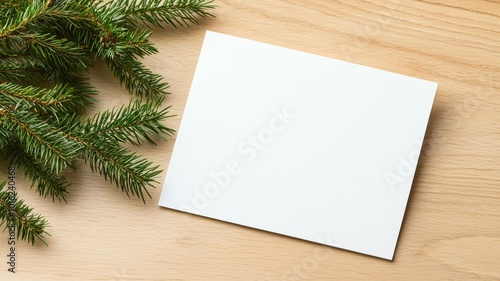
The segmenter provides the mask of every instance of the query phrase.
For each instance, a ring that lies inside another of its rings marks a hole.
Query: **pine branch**
[[[99,57],[105,59],[107,58],[112,59],[116,56],[126,56],[130,55],[142,57],[146,55],[157,53],[157,49],[147,40],[152,33],[149,31],[129,30],[125,25],[126,20],[124,7],[108,5],[108,4],[99,6],[94,3],[84,8],[76,1],[69,1],[78,3],[72,5],[67,1],[57,1],[62,3],[56,5],[47,11],[47,21],[52,25],[62,27],[58,29],[67,31],[69,28],[62,28],[69,26],[72,34],[55,32],[66,38],[72,38],[78,45],[87,47],[92,52],[96,52]],[[74,12],[75,8],[79,9],[79,13]],[[92,30],[95,32],[88,32]]]
[[[2,83],[0,86],[0,104],[8,106],[12,108],[22,108],[45,117],[62,115],[71,113],[75,110],[83,110],[88,103],[85,103],[85,98],[82,102],[81,95],[75,94],[76,89],[66,84],[57,84],[54,88],[48,89],[30,86],[23,87],[13,83]]]
[[[73,42],[65,38],[58,39],[55,35],[31,33],[32,34],[15,35],[11,37],[23,40],[25,46],[23,51],[39,58],[44,59],[46,64],[51,65],[51,67],[60,69],[66,71],[71,71],[78,72],[87,69],[89,63],[89,59],[87,55],[80,46],[78,46]]]
[[[97,49],[97,55],[103,59],[113,59],[116,57],[127,57],[129,56],[135,58],[154,54],[158,52],[152,43],[147,40],[152,33],[149,31],[142,31],[134,30],[112,35],[108,35],[100,38],[100,44]]]
[[[12,222],[17,230],[17,236],[31,244],[34,245],[37,240],[47,245],[45,241],[45,236],[50,234],[45,231],[45,228],[49,226],[47,220],[40,215],[33,213],[33,209],[26,205],[23,200],[19,200],[16,195],[13,203],[9,190],[3,190],[7,182],[0,182],[0,226],[6,225],[5,226],[4,230],[8,228]],[[13,214],[14,220],[10,219]]]
[[[130,92],[140,96],[153,97],[167,94],[166,89],[168,88],[168,84],[162,81],[162,76],[152,72],[141,63],[133,58],[127,57],[118,57],[112,60],[108,59],[105,60],[107,65],[113,72],[114,76],[118,78],[121,84],[125,84],[126,89]]]
[[[119,142],[128,142],[138,145],[145,140],[154,143],[148,134],[154,134],[160,136],[173,134],[173,130],[159,123],[168,117],[168,108],[158,111],[164,97],[155,101],[151,100],[142,105],[139,100],[124,107],[99,113],[88,119],[82,126],[76,138],[85,148],[81,151],[80,156],[90,167],[92,171],[97,172],[107,180],[113,183],[129,196],[133,195],[145,202],[145,194],[151,198],[146,186],[154,187],[153,183],[157,183],[155,178],[161,171],[158,166],[153,166],[153,163],[121,146]]]
[[[25,151],[39,161],[48,167],[50,171],[60,173],[64,168],[73,166],[72,162],[77,156],[81,147],[79,144],[66,138],[54,127],[47,123],[36,115],[26,110],[17,110],[14,108],[8,108],[1,104],[0,109],[0,116],[2,119],[2,129],[12,132],[19,140],[23,146]]]
[[[124,9],[123,7],[103,5],[90,11],[88,15],[91,22],[94,26],[98,36],[94,40],[93,44],[98,56],[104,59],[108,58],[112,59],[116,56],[120,55],[119,51],[123,48],[116,49],[116,44],[125,43],[121,45],[126,45],[125,42],[121,42],[120,37],[127,33],[128,29],[124,25],[125,22]]]
[[[0,83],[5,82],[11,82],[21,84],[29,84],[36,83],[43,78],[43,73],[47,70],[48,66],[45,65],[44,61],[40,60],[40,59],[30,55],[19,55],[15,54],[13,55],[0,57]],[[1,45],[0,49],[2,49]]]
[[[163,97],[155,101],[151,100],[142,105],[139,99],[125,107],[106,111],[99,113],[88,119],[81,125],[81,117],[76,115],[57,121],[53,124],[57,127],[68,128],[63,132],[66,139],[70,139],[83,147],[79,152],[79,158],[83,159],[90,167],[92,171],[100,174],[108,181],[113,183],[129,196],[135,196],[145,202],[145,195],[151,197],[146,186],[154,187],[153,183],[157,183],[155,178],[161,171],[158,166],[153,166],[153,163],[123,147],[118,143],[129,142],[138,145],[145,140],[154,143],[148,134],[154,134],[160,136],[172,134],[173,130],[159,123],[169,117],[168,108],[157,111],[163,100]]]
[[[25,51],[26,47],[25,41],[21,38],[18,36],[12,36],[8,35],[10,36],[5,36],[2,38],[0,38],[0,56],[5,57],[19,56],[21,54]]]
[[[50,4],[52,0],[48,0],[42,1],[37,0],[33,1],[25,1],[29,3],[24,9],[23,13],[18,13],[14,16],[10,18],[3,17],[4,20],[2,21],[4,24],[2,29],[0,29],[0,40],[6,36],[17,32],[28,26],[34,22],[38,19],[45,13],[47,8]]]
[[[71,86],[73,90],[73,94],[75,97],[75,103],[71,103],[68,107],[74,113],[85,113],[87,108],[90,106],[93,106],[96,101],[94,97],[98,94],[94,87],[89,84],[89,79],[78,75],[69,74],[64,76],[65,77],[60,76],[61,83],[65,83]]]
[[[39,21],[37,26],[39,31],[47,31],[52,34],[56,34],[59,38],[66,38],[76,43],[76,45],[84,47],[85,50],[92,49],[92,45],[97,34],[96,27],[100,28],[99,23],[92,13],[96,8],[100,1],[86,0],[56,0],[54,5],[47,9],[46,13],[41,16],[41,20]]]
[[[12,138],[5,151],[5,159],[9,161],[11,165],[20,168],[31,181],[31,189],[36,183],[36,192],[40,194],[43,198],[50,197],[53,202],[56,198],[60,201],[66,202],[67,187],[70,185],[66,178],[59,173],[52,171],[37,159],[27,153],[19,142],[12,141]]]
[[[159,108],[164,98],[162,97],[156,101],[150,100],[145,104],[141,104],[141,100],[137,100],[127,106],[123,106],[118,109],[109,110],[95,115],[91,118],[87,119],[83,127],[84,135],[90,138],[99,139],[112,142],[128,142],[134,145],[138,146],[145,140],[155,145],[155,142],[148,136],[154,134],[163,138],[165,135],[172,136],[176,131],[165,126],[160,122],[172,116],[173,115],[167,115],[169,107],[159,111]]]
[[[22,12],[23,8],[20,4],[20,1],[14,0],[3,0],[1,5],[0,6],[0,15],[3,15],[3,17],[0,17],[0,26],[3,26],[5,23],[5,19],[10,19],[18,16],[18,14]]]
[[[159,183],[154,179],[163,170],[158,170],[159,166],[152,166],[153,163],[143,157],[139,156],[125,148],[120,146],[113,142],[96,141],[92,139],[85,138],[81,140],[86,145],[80,156],[90,167],[93,172],[97,172],[108,181],[113,183],[129,196],[132,195],[137,197],[145,203],[144,193],[151,198],[151,196],[146,188],[147,186],[154,187],[153,183]]]
[[[0,117],[0,151],[4,151],[4,150],[10,142],[10,141],[12,138],[12,133],[6,130],[5,130],[3,121]]]
[[[14,35],[10,35],[0,40],[0,47],[2,47],[0,53],[0,81],[10,81],[19,83],[30,79],[33,74],[44,77],[46,81],[51,81],[56,83],[61,82],[61,77],[68,76],[72,72],[76,73],[84,71],[89,67],[90,61],[87,53],[80,47],[65,38],[59,40],[55,35],[31,33],[33,34]]]
[[[129,22],[132,26],[136,26],[139,23],[146,25],[150,24],[157,27],[163,27],[163,24],[169,24],[174,27],[200,23],[199,22],[198,17],[214,17],[207,10],[216,8],[211,4],[214,0],[146,0],[142,1],[132,0],[115,0],[109,3],[114,6],[125,6],[125,13]]]

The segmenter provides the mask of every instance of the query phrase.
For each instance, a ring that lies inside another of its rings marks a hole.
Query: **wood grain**
[[[500,2],[493,0],[420,1],[384,0],[312,0],[308,1],[288,0],[263,1],[217,0],[216,19],[202,20],[201,25],[190,28],[155,30],[154,40],[161,53],[145,59],[146,65],[169,80],[171,94],[164,106],[172,105],[171,112],[178,115],[167,123],[177,130],[183,111],[205,31],[212,30],[439,82],[439,87],[394,261],[388,261],[182,213],[158,207],[161,184],[151,191],[153,198],[144,205],[136,199],[130,199],[79,162],[79,173],[68,173],[72,183],[67,204],[42,200],[20,176],[17,183],[19,194],[39,212],[43,213],[51,223],[49,245],[32,247],[24,243],[18,245],[18,270],[15,275],[8,273],[4,261],[0,274],[0,279],[29,280],[241,280],[245,281],[298,280],[500,280]],[[92,82],[101,92],[96,111],[127,103],[130,98],[103,65],[97,65],[91,74]],[[138,151],[167,169],[175,137],[154,147],[145,145]],[[0,253],[7,253],[7,233],[1,233]]]

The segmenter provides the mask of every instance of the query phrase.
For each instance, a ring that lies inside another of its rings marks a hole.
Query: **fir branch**
[[[116,57],[114,60],[108,59],[105,60],[107,65],[113,72],[114,76],[118,78],[121,84],[125,84],[126,89],[130,92],[140,96],[153,97],[167,94],[166,89],[168,88],[168,84],[162,81],[162,76],[152,72],[148,69],[140,62],[130,57]]]
[[[132,195],[137,197],[145,203],[145,198],[144,193],[151,198],[146,186],[154,187],[153,183],[159,183],[154,179],[163,170],[158,170],[159,166],[152,166],[153,163],[123,147],[120,146],[113,142],[104,142],[101,140],[97,141],[83,136],[82,141],[86,145],[80,156],[90,167],[93,172],[97,172],[104,177],[106,181],[114,183],[128,196]]]
[[[81,147],[78,143],[66,138],[54,127],[43,120],[33,113],[25,110],[18,110],[1,105],[0,110],[0,115],[3,120],[2,125],[2,129],[9,131],[15,134],[22,144],[25,151],[43,163],[51,171],[59,173],[65,168],[69,166],[73,166],[72,162],[77,156]]]
[[[129,30],[125,25],[126,21],[124,7],[108,5],[107,4],[99,6],[93,3],[84,8],[79,3],[75,4],[71,4],[66,1],[60,1],[62,4],[57,4],[47,11],[47,19],[51,25],[61,26],[60,30],[68,30],[67,26],[72,33],[60,34],[65,37],[72,38],[80,45],[88,48],[91,52],[95,51],[98,56],[104,59],[108,58],[112,59],[116,56],[126,56],[130,55],[143,57],[143,56],[157,53],[157,49],[147,40],[151,33],[150,31]],[[73,11],[78,7],[79,13]],[[93,29],[93,33],[88,31]]]
[[[5,23],[5,20],[10,19],[17,17],[19,13],[23,12],[23,7],[19,4],[21,4],[20,1],[16,0],[2,0],[2,2],[0,6],[0,24],[2,27]]]
[[[92,171],[97,172],[107,180],[113,183],[129,196],[135,196],[145,202],[145,194],[151,198],[146,186],[154,187],[153,183],[157,183],[155,178],[161,171],[158,166],[153,166],[153,163],[142,157],[119,145],[120,142],[128,142],[138,145],[145,140],[154,143],[148,134],[153,134],[161,136],[173,134],[173,130],[159,123],[168,117],[168,108],[157,111],[163,100],[163,96],[156,101],[151,100],[143,104],[138,100],[125,107],[106,111],[87,119],[76,136],[70,136],[82,144],[85,148],[81,151],[80,156],[90,167]],[[75,120],[68,123],[79,121]]]
[[[36,183],[36,192],[40,194],[43,198],[50,197],[53,202],[56,198],[60,201],[66,201],[67,188],[70,184],[64,176],[59,173],[50,170],[47,165],[45,165],[40,161],[27,153],[19,142],[13,141],[12,138],[5,151],[5,158],[13,165],[22,169],[31,182],[31,189]]]
[[[90,106],[93,106],[96,101],[94,97],[99,93],[96,90],[93,86],[88,83],[89,79],[78,75],[67,74],[63,77],[59,78],[62,83],[66,83],[72,87],[75,98],[75,102],[70,104],[68,107],[73,113],[85,113],[87,108]]]
[[[4,57],[8,57],[17,56],[24,52],[25,48],[26,50],[26,45],[24,40],[23,40],[17,36],[6,36],[2,38],[0,38],[0,56]]]
[[[51,121],[51,125],[60,130],[59,132],[64,135],[64,137],[70,140],[80,143],[82,142],[77,135],[82,133],[82,115],[75,112],[74,114],[69,114],[60,118],[55,118]]]
[[[12,133],[4,129],[4,122],[2,118],[0,118],[0,151],[4,151],[5,147],[9,144],[11,139],[12,139]]]
[[[119,35],[126,34],[128,30],[124,25],[125,19],[123,7],[115,7],[108,5],[103,5],[91,11],[88,15],[91,22],[95,25],[98,36],[94,40],[93,44],[98,56],[104,59],[109,58],[113,59],[121,49],[116,49],[116,44],[120,42]]]
[[[41,34],[34,33],[30,34],[16,35],[11,36],[25,41],[26,47],[25,52],[32,54],[32,55],[42,59],[53,68],[57,68],[66,71],[71,71],[78,72],[87,69],[89,62],[88,56],[82,49],[73,42],[65,38],[58,39],[55,35],[47,34]]]
[[[119,36],[120,42],[114,45],[117,55],[124,56],[137,57],[135,56],[142,57],[158,53],[158,50],[154,47],[153,43],[149,42],[148,38],[151,36],[152,32],[145,30],[133,30]]]
[[[33,213],[33,209],[26,205],[23,200],[19,200],[16,194],[14,203],[10,204],[12,199],[8,190],[3,190],[7,182],[0,182],[0,226],[5,225],[4,232],[12,222],[17,230],[17,236],[31,244],[34,245],[37,240],[47,245],[45,241],[45,236],[50,234],[45,231],[45,228],[49,226],[47,220],[40,215]],[[14,221],[11,220],[11,214],[15,217]]]
[[[200,23],[199,22],[198,17],[214,17],[207,10],[216,8],[211,4],[214,0],[146,0],[142,1],[132,0],[115,0],[109,3],[110,5],[121,6],[126,6],[125,13],[130,24],[136,26],[139,22],[147,26],[150,24],[157,27],[163,27],[163,24],[169,24],[174,27]]]
[[[83,104],[79,96],[74,95],[75,89],[67,84],[59,84],[52,88],[48,89],[30,86],[23,87],[13,83],[2,83],[0,86],[0,104],[7,105],[13,107],[22,108],[44,116],[54,116],[68,114],[75,110],[75,109],[84,108],[86,104]]]
[[[98,33],[95,29],[96,25],[100,31],[101,27],[92,12],[96,7],[98,1],[86,0],[80,0],[76,1],[72,0],[57,0],[46,12],[41,18],[37,27],[40,31],[44,30],[57,35],[61,38],[66,38],[76,43],[76,45],[81,46],[88,50]]]
[[[157,53],[158,51],[151,42],[147,40],[152,33],[149,31],[141,31],[135,30],[113,35],[108,35],[105,37],[100,38],[100,44],[97,49],[97,55],[103,59],[113,59],[116,57],[125,57],[129,56],[134,58],[137,57],[143,57],[147,55],[151,55]]]
[[[109,110],[95,115],[91,118],[87,119],[83,127],[84,134],[90,138],[101,139],[113,142],[128,142],[134,145],[139,146],[142,142],[146,140],[154,145],[156,143],[148,135],[157,135],[163,138],[165,135],[172,136],[176,131],[165,126],[160,122],[172,116],[173,115],[167,115],[169,107],[159,111],[159,108],[164,98],[160,97],[157,101],[151,100],[144,104],[141,103],[141,100],[137,100],[127,106],[123,106],[118,109]]]
[[[173,133],[173,130],[164,126],[159,122],[169,117],[167,108],[161,111],[157,110],[164,98],[155,101],[151,100],[143,104],[137,101],[119,109],[99,113],[88,119],[82,126],[80,116],[75,115],[55,122],[54,126],[68,128],[63,132],[66,138],[78,143],[83,147],[79,152],[79,158],[83,159],[90,166],[91,170],[103,176],[105,180],[113,183],[129,196],[135,196],[145,202],[145,195],[151,197],[146,187],[154,187],[153,183],[157,183],[155,178],[161,171],[158,166],[153,166],[153,163],[142,157],[119,145],[119,143],[127,141],[137,145],[145,140],[153,142],[147,134],[155,134],[160,136]]]
[[[12,82],[20,84],[33,84],[39,82],[43,77],[43,73],[47,71],[47,67],[43,61],[33,56],[27,55],[19,55],[16,54],[12,55],[0,57],[0,83],[5,82]]]
[[[38,19],[45,13],[47,8],[50,4],[51,0],[39,1],[41,0],[35,0],[33,1],[25,1],[29,3],[24,9],[23,13],[18,13],[16,17],[7,18],[3,21],[4,25],[0,30],[0,40],[4,39],[5,36],[12,34],[14,34],[20,30],[27,27],[30,24],[34,22]]]

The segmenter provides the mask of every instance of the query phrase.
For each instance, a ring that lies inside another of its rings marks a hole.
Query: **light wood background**
[[[167,123],[177,130],[183,112],[204,35],[207,29],[352,62],[438,82],[439,86],[416,178],[414,182],[394,261],[380,259],[161,208],[157,204],[162,186],[150,190],[153,198],[144,205],[138,199],[130,199],[80,163],[78,173],[69,175],[72,182],[68,204],[42,200],[20,176],[16,185],[21,197],[50,221],[48,246],[19,243],[17,250],[17,274],[7,273],[7,233],[0,234],[0,280],[241,280],[246,281],[291,280],[500,280],[500,0],[428,0],[424,1],[382,0],[267,0],[217,0],[216,19],[202,20],[201,25],[190,28],[156,30],[153,39],[161,53],[145,60],[147,66],[164,76],[171,84],[171,94],[164,105],[172,105],[171,112],[178,115]],[[91,74],[92,82],[101,92],[97,111],[128,103],[130,96],[121,88],[104,66],[98,64]],[[167,169],[175,137],[154,147],[146,145],[140,148],[139,152]],[[158,181],[163,183],[164,171]]]

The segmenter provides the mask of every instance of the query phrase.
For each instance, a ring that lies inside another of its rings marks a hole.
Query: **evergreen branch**
[[[23,200],[18,200],[16,195],[13,203],[10,192],[2,189],[6,186],[6,181],[0,183],[0,226],[5,225],[4,231],[10,227],[12,223],[17,231],[17,236],[31,244],[34,245],[37,240],[47,245],[45,241],[45,235],[51,235],[45,231],[45,228],[49,226],[47,220],[39,214],[33,214],[33,209],[26,205]]]
[[[153,46],[155,45],[148,40],[152,33],[151,31],[144,30],[138,31],[140,30],[133,30],[135,31],[130,31],[119,37],[126,44],[119,45],[115,48],[122,48],[125,50],[118,53],[122,54],[142,57],[158,53],[158,50]]]
[[[22,12],[24,7],[21,7],[20,2],[21,1],[13,0],[3,0],[1,5],[0,6],[0,26],[4,26],[6,19],[11,19],[16,17]]]
[[[151,197],[146,188],[148,186],[154,187],[153,184],[158,182],[154,179],[161,171],[158,166],[153,166],[153,163],[142,157],[119,145],[119,141],[116,137],[120,137],[120,130],[138,131],[137,139],[130,138],[130,140],[139,142],[148,135],[143,136],[141,132],[147,133],[148,130],[154,130],[163,131],[163,128],[154,129],[148,127],[154,125],[157,121],[170,116],[166,116],[167,111],[163,110],[158,114],[151,112],[142,116],[155,116],[150,120],[146,120],[141,124],[140,122],[127,124],[124,124],[112,118],[106,118],[102,119],[101,115],[115,115],[106,112],[97,115],[89,119],[95,121],[86,121],[85,125],[80,125],[81,117],[76,115],[56,122],[55,126],[67,128],[64,133],[66,138],[76,142],[84,148],[79,151],[79,158],[83,159],[90,167],[93,172],[97,172],[108,181],[113,183],[129,196],[135,196],[141,199],[145,203],[145,194]],[[91,125],[95,122],[103,128],[105,127],[110,130],[110,134],[105,136],[100,135],[98,131],[91,131]],[[144,113],[152,107],[147,105],[135,105]],[[123,108],[122,112],[126,111],[131,112],[136,109],[130,108],[131,109]],[[121,123],[122,127],[118,127]]]
[[[167,94],[166,89],[168,88],[168,84],[162,81],[162,76],[158,74],[155,74],[145,67],[141,62],[129,57],[116,57],[113,60],[109,59],[105,60],[107,65],[113,72],[114,76],[118,78],[121,84],[125,84],[126,89],[130,92],[140,96],[152,97]]]
[[[23,145],[26,152],[43,163],[51,171],[59,173],[68,166],[72,166],[72,162],[77,156],[81,146],[77,143],[64,137],[57,129],[40,118],[36,115],[26,110],[18,110],[6,107],[3,104],[0,108],[0,115],[5,119],[2,128],[15,134]]]
[[[75,96],[74,93],[75,89],[67,84],[59,84],[54,87],[55,88],[47,89],[30,86],[23,87],[12,83],[2,83],[0,86],[0,104],[9,105],[13,107],[22,108],[45,116],[47,115],[56,116],[60,114],[67,114],[77,108],[84,107],[79,96]]]
[[[75,1],[71,0],[56,0],[54,5],[48,8],[44,14],[40,16],[40,20],[38,26],[35,30],[40,30],[50,31],[51,34],[56,34],[61,38],[65,38],[74,42],[88,53],[96,52],[103,57],[107,55],[106,52],[109,48],[109,42],[119,42],[116,34],[125,34],[127,30],[123,25],[125,18],[123,15],[123,8],[103,8],[102,1],[84,0]]]
[[[61,1],[61,4],[57,4],[47,11],[47,17],[51,24],[59,26],[61,30],[70,30],[73,34],[60,34],[68,38],[73,38],[78,45],[87,47],[91,52],[95,51],[99,57],[112,59],[116,56],[126,56],[130,55],[143,57],[143,56],[157,53],[157,49],[148,41],[148,37],[151,35],[151,31],[131,31],[124,26],[125,20],[124,7],[107,5],[107,4],[99,6],[95,4],[91,4],[84,8],[79,4],[71,4],[66,1]],[[74,12],[75,8],[79,9],[79,13]],[[93,33],[88,31],[93,29]]]
[[[16,17],[9,18],[5,20],[4,25],[0,30],[0,41],[6,36],[14,33],[26,27],[41,17],[45,13],[47,8],[50,4],[51,0],[47,0],[43,1],[39,0],[35,0],[33,1],[29,1],[27,6],[22,13],[18,13]]]
[[[43,74],[46,70],[46,66],[44,64],[44,62],[35,57],[27,55],[13,55],[6,57],[0,58],[0,83],[9,81],[20,84],[24,84],[35,83],[43,78],[42,72]]]
[[[96,50],[98,56],[104,59],[107,58],[113,59],[115,56],[120,54],[119,52],[122,48],[116,50],[116,44],[120,43],[119,35],[126,34],[128,30],[123,24],[125,21],[125,17],[123,13],[123,7],[113,7],[109,5],[103,5],[91,11],[88,15],[91,22],[95,25],[98,36],[94,38],[91,50]]]
[[[50,197],[54,201],[56,197],[60,201],[66,201],[67,187],[70,185],[66,178],[59,173],[50,170],[47,165],[45,165],[24,150],[20,143],[12,140],[5,151],[5,158],[13,165],[22,169],[31,182],[30,189],[37,183],[36,192],[39,193],[43,198]]]
[[[26,47],[26,42],[21,38],[18,36],[5,36],[7,37],[0,38],[0,56],[4,57],[17,56],[21,54],[25,51]]]
[[[46,68],[44,61],[34,56],[25,54],[12,54],[10,55],[0,56],[0,72],[5,72],[14,71],[20,73],[25,71],[36,70],[42,70]]]
[[[142,57],[158,53],[158,50],[154,47],[153,43],[149,42],[148,39],[152,33],[151,31],[142,30],[142,31],[137,30],[133,31],[128,31],[127,33],[119,35],[120,41],[113,46],[116,51],[117,55],[124,56],[129,56],[134,57],[138,56],[142,58]]]
[[[152,33],[149,31],[140,31],[136,30],[134,31],[129,31],[113,35],[108,35],[105,37],[100,38],[100,44],[97,49],[97,55],[104,59],[114,59],[117,57],[124,57],[128,56],[136,58],[136,56],[143,57],[146,55],[154,54],[158,52],[152,43],[147,40]]]
[[[61,118],[54,118],[54,120],[51,120],[51,124],[56,128],[60,129],[60,133],[64,135],[64,137],[75,142],[79,143],[83,146],[82,141],[77,135],[82,132],[82,118],[81,114],[73,113],[75,114],[70,114],[65,116]]]
[[[0,118],[0,151],[4,151],[5,147],[7,147],[7,145],[9,145],[11,139],[12,139],[12,133],[4,129],[4,118]]]
[[[18,106],[26,108],[36,107],[43,108],[49,108],[60,105],[67,100],[67,93],[60,90],[65,88],[59,84],[56,88],[50,90],[42,89],[30,86],[24,87],[11,83],[2,83],[0,86],[0,102],[3,104],[9,104],[13,106],[19,105]]]
[[[26,42],[17,36],[9,36],[0,40],[0,82],[7,82],[7,81],[19,83],[24,83],[29,82],[34,83],[42,77],[44,77],[40,74],[46,72],[50,67],[44,59],[26,53]]]
[[[34,55],[44,61],[52,67],[59,68],[68,71],[81,71],[86,69],[89,63],[88,57],[85,52],[83,52],[82,48],[65,38],[59,39],[54,35],[46,34],[40,34],[32,33],[34,34],[13,35],[12,38],[24,40],[26,46],[24,51]]]
[[[95,29],[101,30],[105,27],[99,25],[99,23],[92,13],[96,6],[96,1],[88,0],[81,0],[77,1],[71,0],[57,0],[53,6],[49,8],[43,16],[42,16],[38,26],[39,30],[47,31],[52,34],[56,34],[60,38],[66,38],[76,43],[76,45],[83,47],[86,51],[90,49],[95,37],[100,33]]]
[[[109,110],[102,113],[97,114],[91,118],[87,119],[83,127],[86,136],[93,138],[103,139],[107,141],[122,142],[129,142],[134,145],[138,146],[145,140],[155,145],[155,142],[148,136],[152,134],[161,136],[174,134],[176,131],[165,126],[160,122],[172,116],[167,116],[169,107],[159,111],[158,109],[164,99],[162,97],[156,101],[149,100],[146,104],[141,104],[140,100],[130,103],[127,107],[123,106],[118,109]]]
[[[162,27],[163,24],[169,24],[175,27],[199,23],[198,17],[214,17],[207,10],[215,8],[215,6],[210,4],[214,1],[212,0],[146,0],[142,1],[132,0],[113,0],[110,5],[125,6],[125,13],[130,23],[134,26],[139,22],[147,26],[149,24],[158,27]]]
[[[68,107],[75,113],[82,113],[86,112],[86,108],[93,105],[96,101],[94,97],[98,94],[94,87],[90,85],[88,81],[90,79],[77,75],[69,75],[60,78],[61,82],[70,85],[73,89],[73,93],[76,102],[71,104],[72,105]]]
[[[131,152],[127,149],[118,145],[114,142],[105,142],[101,140],[96,141],[86,137],[80,137],[85,145],[85,150],[79,155],[90,167],[93,172],[97,172],[104,177],[106,181],[112,182],[130,197],[130,195],[136,196],[145,203],[144,193],[151,198],[151,196],[145,187],[149,186],[154,187],[152,183],[158,183],[154,178],[163,170],[158,170],[158,166],[152,166],[152,162]]]
[[[49,11],[57,10],[72,11],[80,11],[97,7],[103,3],[103,0],[80,0],[76,1],[72,0],[56,0],[58,1],[53,1],[53,5],[49,7]]]

